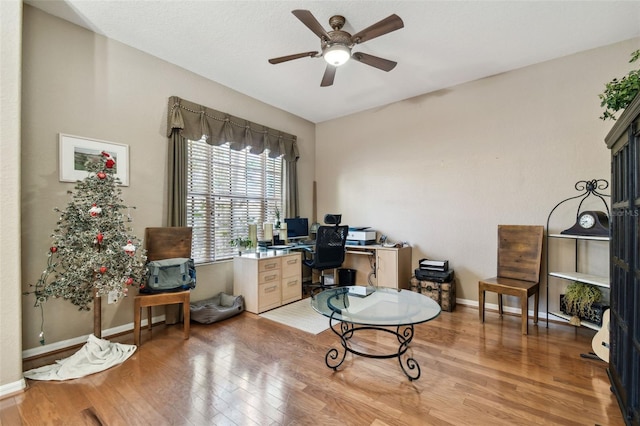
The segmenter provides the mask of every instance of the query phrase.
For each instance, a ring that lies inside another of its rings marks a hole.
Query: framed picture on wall
[[[75,182],[79,180],[83,180],[88,174],[85,163],[90,160],[103,161],[102,151],[109,153],[116,163],[113,168],[115,176],[119,178],[122,186],[129,186],[129,149],[128,145],[87,138],[60,133],[59,138],[59,153],[60,173],[59,180],[63,182]]]

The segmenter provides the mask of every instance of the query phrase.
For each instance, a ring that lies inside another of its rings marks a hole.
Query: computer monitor
[[[294,238],[305,238],[309,236],[309,231],[308,218],[284,218],[285,222],[287,226],[287,238],[291,239]]]

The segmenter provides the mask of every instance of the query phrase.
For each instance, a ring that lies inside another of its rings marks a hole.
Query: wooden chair
[[[522,323],[522,334],[528,334],[528,298],[534,294],[534,323],[538,322],[539,287],[544,229],[542,226],[506,225],[498,225],[498,256],[497,276],[479,281],[479,311],[480,321],[484,323],[484,307],[485,291],[490,291],[498,294],[499,313],[501,317],[503,313],[502,294],[520,297]]]
[[[145,229],[145,244],[147,251],[147,257],[148,261],[172,258],[191,258],[192,231],[191,227],[158,227]],[[152,325],[152,307],[157,306],[177,304],[181,303],[183,310],[183,325],[184,339],[189,339],[190,331],[190,290],[177,292],[153,294],[140,294],[134,298],[134,344],[139,347],[141,335],[141,309],[147,307],[148,330],[151,331]]]

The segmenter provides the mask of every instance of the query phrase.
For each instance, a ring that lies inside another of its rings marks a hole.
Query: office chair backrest
[[[323,225],[318,228],[316,239],[314,259],[314,269],[320,269],[337,268],[341,266],[344,261],[345,255],[345,247],[348,231],[348,225],[328,226]]]
[[[498,225],[498,277],[508,278],[522,280],[532,282],[539,282],[544,228],[540,226],[514,225]]]

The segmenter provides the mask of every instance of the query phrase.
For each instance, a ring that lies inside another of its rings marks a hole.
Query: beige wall
[[[0,62],[0,160],[2,165],[0,169],[0,275],[2,279],[0,286],[0,396],[21,390],[25,385],[22,375],[21,307],[20,242],[20,71],[21,45],[21,24],[22,4],[21,0],[0,1],[0,26],[2,33],[0,40],[0,51],[2,55]]]
[[[25,5],[22,129],[22,227],[23,291],[35,283],[46,264],[50,238],[57,216],[53,211],[54,207],[64,208],[69,200],[67,191],[75,189],[73,184],[58,182],[58,133],[64,133],[130,145],[130,186],[122,188],[125,203],[137,207],[132,212],[134,232],[141,238],[147,226],[164,226],[166,217],[165,205],[167,158],[166,118],[168,98],[173,95],[248,119],[298,136],[301,158],[299,164],[302,214],[311,215],[312,202],[311,195],[314,175],[315,129],[312,123],[257,101],[178,67],[54,17]],[[92,312],[79,312],[75,306],[65,300],[50,300],[45,305],[45,337],[48,346],[92,333]],[[201,300],[223,291],[232,292],[232,262],[222,262],[218,264],[198,267],[198,283],[191,299]],[[33,307],[32,297],[23,297],[23,350],[39,348],[40,310]],[[133,318],[132,297],[110,306],[103,301],[102,314],[103,329],[117,329],[131,325]]]
[[[600,111],[598,95],[611,78],[625,74],[630,70],[629,55],[640,43],[636,39],[483,79],[317,125],[316,140],[316,179],[318,183],[318,214],[338,212],[343,214],[343,222],[353,226],[370,226],[395,241],[408,241],[413,247],[413,265],[421,258],[448,259],[459,280],[458,297],[477,304],[477,280],[495,274],[496,256],[496,228],[498,224],[546,224],[548,213],[562,199],[575,195],[574,185],[578,180],[610,179],[609,153],[603,139],[613,123],[599,120]],[[568,228],[575,218],[569,215],[550,227],[556,231]],[[608,253],[606,247],[598,252],[604,259],[605,276]],[[498,303],[492,294],[487,301]]]

